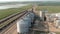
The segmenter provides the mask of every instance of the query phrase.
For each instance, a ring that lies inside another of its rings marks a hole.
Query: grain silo
[[[32,26],[31,25],[31,18],[29,14],[23,19],[27,21],[28,21],[28,27]]]
[[[33,14],[29,13],[28,14],[23,17],[23,18],[18,20],[17,23],[17,32],[20,34],[28,34],[29,30],[29,27],[31,27],[31,23],[33,19],[31,18],[34,18]],[[31,19],[32,19],[32,20],[31,21]]]
[[[27,33],[28,31],[28,21],[24,20],[25,19],[20,19],[17,23],[17,32],[21,34],[22,33]]]

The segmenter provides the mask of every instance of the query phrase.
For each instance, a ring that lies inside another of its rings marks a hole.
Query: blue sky
[[[0,2],[7,2],[18,1],[18,2],[25,1],[60,1],[60,0],[0,0]]]

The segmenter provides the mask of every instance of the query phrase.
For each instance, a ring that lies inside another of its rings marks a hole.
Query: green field
[[[56,34],[60,34],[60,32],[56,32]]]
[[[31,8],[31,6],[26,6],[18,8],[13,8],[4,10],[0,10],[0,19],[2,19],[6,17],[15,13],[16,13],[20,12],[29,8]],[[60,6],[39,6],[35,9],[39,11],[40,10],[46,10],[50,13],[55,13],[60,12]]]
[[[22,12],[23,11],[31,8],[33,6],[27,5],[29,6],[26,6],[18,8],[13,8],[2,10],[0,10],[0,19],[2,19],[8,16],[13,14]],[[0,29],[11,23],[12,21],[19,17],[19,15],[16,16],[6,21],[1,24],[0,25]]]
[[[20,11],[26,10],[32,7],[30,6],[26,6],[18,8],[13,8],[2,10],[0,10],[0,20],[6,17],[15,13],[22,12]]]
[[[38,10],[46,10],[50,13],[56,13],[60,12],[60,6],[39,6],[35,9]]]

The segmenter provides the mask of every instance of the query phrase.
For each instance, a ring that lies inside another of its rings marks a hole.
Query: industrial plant
[[[60,6],[57,6],[59,4],[60,5],[59,3],[60,3],[60,2],[56,2],[57,3],[49,1],[47,2],[43,1],[45,2],[41,1],[32,1],[30,2],[10,2],[4,3],[0,3],[0,34],[60,34]],[[6,5],[5,6],[5,4],[6,4]],[[3,7],[4,7],[4,8],[3,9]]]

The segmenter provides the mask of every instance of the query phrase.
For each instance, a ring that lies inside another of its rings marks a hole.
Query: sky
[[[20,2],[25,1],[60,1],[60,0],[0,0],[0,2],[11,2],[16,1]]]

